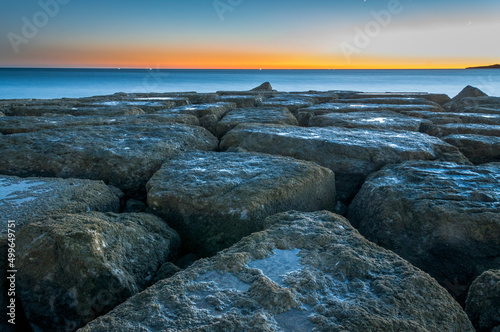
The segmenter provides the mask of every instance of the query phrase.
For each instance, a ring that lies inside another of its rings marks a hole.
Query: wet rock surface
[[[494,332],[500,330],[500,270],[489,270],[480,275],[473,283],[469,290],[466,303],[466,311],[470,319],[477,331],[492,331]]]
[[[451,135],[441,138],[446,142],[457,147],[473,164],[480,164],[494,162],[500,162],[500,137],[496,136],[468,135]]]
[[[327,209],[333,210],[335,206],[335,177],[332,171],[313,163],[282,157],[251,153],[230,153],[196,152],[181,155],[166,162],[147,184],[149,207],[158,215],[167,220],[172,227],[177,230],[184,240],[183,245],[187,250],[193,251],[203,256],[212,255],[236,242],[245,236],[263,229],[262,219],[272,214],[293,209],[305,211],[311,211]]]
[[[118,212],[120,207],[120,200],[121,192],[115,188],[111,188],[100,181],[73,179],[45,178],[23,178],[0,175],[0,231],[1,237],[6,236],[8,220],[15,220],[17,230],[32,219],[57,213],[76,213],[89,211]]]
[[[380,111],[378,112],[360,112],[338,113],[330,113],[313,117],[308,121],[308,126],[313,127],[320,127],[335,126],[349,128],[377,129],[415,131],[417,132],[422,131],[422,127],[425,128],[433,124],[430,121],[416,118],[388,111]]]
[[[162,220],[149,214],[121,214],[91,212],[83,214],[65,214],[39,219],[22,228],[17,237],[17,243],[20,248],[17,259],[18,272],[17,277],[18,294],[28,318],[34,327],[50,330],[74,330],[109,310],[149,285],[162,263],[175,256],[180,241],[178,235]]]
[[[78,126],[120,125],[148,124],[177,123],[192,125],[199,125],[200,123],[197,117],[187,114],[141,114],[134,116],[120,116],[116,117],[110,116],[73,116],[53,117],[11,116],[3,118],[0,122],[0,132],[4,134],[24,133],[57,128],[64,128]]]
[[[439,125],[434,125],[428,128],[426,131],[427,134],[438,137],[442,137],[454,134],[468,134],[488,136],[493,136],[500,137],[500,125],[479,124],[471,123],[464,124],[456,123],[451,123],[447,124]]]
[[[90,323],[79,331],[144,330],[243,331],[381,331],[474,331],[461,307],[434,280],[393,253],[383,249],[366,240],[342,217],[326,212],[305,213],[289,212],[270,217],[266,221],[271,227],[265,231],[248,236],[232,247],[212,258],[199,261],[188,269],[158,283],[130,299],[106,315]]]
[[[370,240],[400,255],[435,278],[453,294],[459,301],[464,302],[467,289],[473,279],[487,269],[498,267],[500,263],[500,187],[500,164],[495,163],[478,166],[458,165],[454,163],[432,162],[408,162],[397,166],[389,167],[371,175],[367,180],[349,208],[348,218],[355,227]]]
[[[239,108],[231,111],[224,116],[221,121],[218,122],[217,129],[217,136],[221,137],[238,125],[244,123],[258,123],[279,124],[296,126],[298,123],[296,119],[288,109],[283,107],[283,108],[260,107],[258,108]]]
[[[459,152],[457,148],[447,144],[440,140],[421,133],[398,131],[368,130],[340,128],[306,128],[287,126],[265,125],[241,125],[228,133],[221,141],[221,149],[227,149],[237,147],[245,150],[293,157],[299,159],[313,161],[334,171],[336,177],[337,199],[347,203],[357,192],[368,175],[388,164],[401,162],[409,160],[447,160],[467,163],[466,158]]]
[[[216,138],[203,128],[178,124],[143,124],[141,125],[99,126],[64,128],[21,134],[5,135],[0,137],[0,153],[4,156],[0,161],[0,173],[21,176],[46,176],[66,178],[71,177],[102,180],[121,189],[126,195],[139,196],[145,193],[144,186],[147,181],[161,166],[165,160],[185,150],[214,150],[218,144]]]

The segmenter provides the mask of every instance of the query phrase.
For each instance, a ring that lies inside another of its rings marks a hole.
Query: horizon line
[[[171,70],[254,70],[258,71],[275,70],[281,70],[285,71],[290,70],[360,70],[464,70],[472,67],[458,67],[436,68],[366,68],[294,68],[163,68],[141,67],[29,67],[7,66],[0,66],[0,69],[67,69],[69,70],[74,69],[101,70]]]

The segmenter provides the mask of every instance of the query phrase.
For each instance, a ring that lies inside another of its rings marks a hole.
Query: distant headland
[[[500,69],[500,64],[493,64],[495,65],[484,66],[470,67],[465,68],[467,69]]]

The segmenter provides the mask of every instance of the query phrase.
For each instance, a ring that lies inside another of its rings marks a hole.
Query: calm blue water
[[[453,97],[466,85],[474,85],[490,95],[500,96],[500,70],[349,70],[169,70],[67,69],[0,69],[0,99],[21,98],[46,98],[79,97],[110,94],[117,92],[180,92],[184,91],[213,92],[220,90],[248,90],[266,81],[270,81],[274,88],[280,91],[337,90],[354,90],[368,92],[422,92],[445,93]]]

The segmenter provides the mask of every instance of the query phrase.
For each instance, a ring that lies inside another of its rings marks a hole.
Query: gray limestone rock
[[[500,329],[500,269],[489,270],[480,275],[473,283],[469,290],[466,303],[466,311],[475,328],[480,332],[493,331],[496,329]]]
[[[272,214],[293,209],[305,211],[313,211],[325,209],[333,210],[335,206],[335,178],[333,172],[310,162],[301,161],[290,158],[251,153],[233,153],[195,152],[181,155],[166,162],[147,184],[148,194],[148,205],[156,214],[167,220],[172,227],[177,230],[183,239],[183,247],[188,251],[193,251],[203,256],[212,255],[238,241],[245,236],[262,229],[262,219]]]
[[[38,176],[67,178],[71,177],[102,180],[121,189],[126,195],[140,197],[145,194],[144,184],[160,168],[164,161],[180,152],[188,150],[213,150],[217,148],[218,140],[206,130],[200,127],[166,123],[164,124],[148,124],[101,126],[77,127],[38,131],[38,132],[0,136],[0,154],[3,156],[0,161],[0,173],[21,176]]]
[[[288,212],[272,216],[265,221],[271,227],[264,231],[250,235],[213,258],[200,260],[190,267],[168,279],[163,280],[122,304],[106,315],[88,324],[79,332],[123,331],[352,331],[475,331],[464,311],[436,281],[398,256],[366,240],[343,218],[328,212],[303,213],[299,212]]]
[[[408,162],[400,165],[385,168],[369,177],[349,208],[348,218],[357,229],[370,240],[400,255],[435,278],[444,286],[463,304],[467,288],[474,279],[485,270],[500,266],[500,164],[494,163],[477,166],[470,166],[444,162]]]
[[[122,214],[90,212],[83,214],[63,214],[39,219],[23,227],[17,235],[16,243],[19,250],[16,257],[18,294],[27,316],[32,326],[49,331],[63,330],[71,331],[105,313],[131,296],[149,286],[156,272],[164,262],[170,258],[174,258],[180,241],[178,236],[162,219],[146,214]]]
[[[454,147],[440,140],[421,133],[412,132],[352,129],[337,127],[311,128],[271,125],[240,125],[225,135],[221,142],[221,149],[240,148],[251,151],[294,157],[299,159],[314,161],[321,165],[329,168],[335,172],[337,193],[337,198],[345,203],[350,201],[357,192],[368,175],[388,164],[399,163],[409,160],[443,160],[469,163],[467,159]]]

